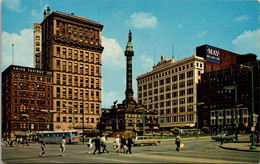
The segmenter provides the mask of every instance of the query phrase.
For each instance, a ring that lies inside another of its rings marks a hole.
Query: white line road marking
[[[61,161],[57,161],[51,160],[52,163],[65,163]]]

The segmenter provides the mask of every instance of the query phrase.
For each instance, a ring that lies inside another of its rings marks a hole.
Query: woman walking
[[[88,145],[89,149],[88,153],[90,154],[93,153],[93,147],[92,149],[93,146],[92,141],[92,137],[90,137],[87,145]]]
[[[65,157],[65,148],[67,147],[66,143],[65,136],[62,137],[61,146],[62,151],[61,156],[64,157]]]
[[[179,132],[176,137],[176,141],[175,142],[177,146],[176,150],[179,151],[180,151],[180,145],[181,139],[179,135]]]

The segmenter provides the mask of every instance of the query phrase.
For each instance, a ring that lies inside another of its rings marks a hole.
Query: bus
[[[60,131],[62,132],[56,131],[41,131],[43,132],[38,132],[38,137],[41,138],[44,136],[45,138],[45,143],[59,143],[57,144],[61,143],[62,137],[65,136],[66,143],[79,143],[79,139],[80,137],[78,132],[70,131]]]

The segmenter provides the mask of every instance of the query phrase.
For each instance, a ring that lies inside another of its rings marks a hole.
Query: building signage
[[[22,67],[20,67],[14,66],[13,69],[15,71],[27,72],[32,73],[43,74],[52,75],[52,71],[40,70],[32,68]]]
[[[206,59],[207,61],[219,64],[221,63],[220,61],[220,57],[221,53],[219,48],[218,50],[218,48],[207,45],[206,48]]]

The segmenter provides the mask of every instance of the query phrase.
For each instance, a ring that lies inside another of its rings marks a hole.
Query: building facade
[[[42,64],[41,66],[42,61],[42,57],[41,52],[42,44],[41,39],[42,41],[41,37],[42,39],[42,32],[41,25],[39,24],[34,24],[34,67],[37,69],[42,69]]]
[[[48,71],[42,70],[26,67],[12,65],[2,72],[2,135],[4,136],[13,137],[16,132],[27,132],[33,133],[39,131],[48,130],[46,129],[52,130],[53,128],[52,120],[53,120],[52,114],[48,115],[48,110],[52,110],[52,101],[53,91],[52,84],[53,80],[52,75],[52,71]]]
[[[204,126],[209,126],[214,132],[225,131],[234,132],[236,125],[240,131],[244,131],[250,132],[252,124],[252,93],[251,70],[242,65],[253,67],[254,107],[254,113],[259,115],[259,111],[260,107],[259,105],[260,99],[259,95],[260,93],[260,75],[259,71],[260,67],[260,61],[254,61],[256,62],[245,63],[237,65],[227,68],[202,74],[201,82],[198,86],[198,102],[204,102],[204,104],[199,106],[199,125],[201,129]],[[257,130],[259,132],[259,116],[256,123]],[[236,117],[236,112],[235,108],[237,104],[237,116]],[[235,99],[237,98],[237,103],[236,103]],[[235,85],[237,86],[235,89]]]
[[[201,77],[200,76],[204,71],[204,59],[201,57],[195,55],[176,62],[174,58],[167,60],[165,55],[162,55],[161,60],[157,65],[153,66],[153,70],[137,77],[138,103],[143,104],[147,102],[145,106],[149,111],[154,109],[158,111],[160,127],[167,128],[186,126],[193,127],[195,126],[196,118],[196,113],[197,91],[196,85],[199,83]]]
[[[80,16],[76,16],[73,14],[67,14],[55,11],[51,13],[49,8],[44,13],[44,19],[41,24],[42,30],[42,69],[53,70],[53,109],[58,112],[53,113],[54,130],[70,130],[74,129],[81,131],[85,128],[90,128],[95,127],[99,120],[101,113],[101,57],[103,49],[101,42],[101,33],[103,25]]]

